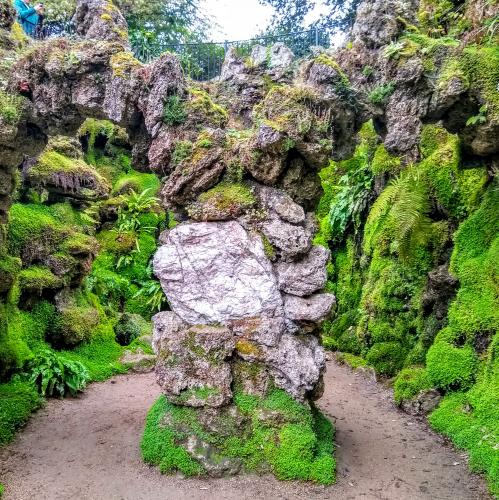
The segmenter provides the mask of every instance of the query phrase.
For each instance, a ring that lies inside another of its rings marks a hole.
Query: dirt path
[[[322,409],[336,421],[338,452],[338,483],[332,487],[276,481],[273,477],[242,476],[218,480],[184,479],[178,476],[164,476],[141,462],[138,447],[146,412],[159,393],[152,374],[122,376],[106,382],[90,386],[82,397],[76,400],[52,400],[35,416],[13,444],[0,452],[0,481],[6,485],[5,500],[58,499],[94,500],[269,499],[394,499],[401,500],[424,499],[489,499],[482,480],[468,473],[464,457],[446,446],[441,438],[427,430],[425,426],[395,409],[389,401],[389,395],[383,388],[347,368],[329,362],[326,380],[326,394],[321,401]]]

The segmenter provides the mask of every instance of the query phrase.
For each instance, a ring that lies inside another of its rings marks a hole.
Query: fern
[[[431,220],[428,216],[430,206],[426,186],[414,170],[409,169],[391,182],[374,203],[368,216],[364,238],[364,251],[368,256],[380,244],[383,237],[391,238],[393,246],[401,260],[408,260],[414,252],[418,245],[424,244],[431,229]]]

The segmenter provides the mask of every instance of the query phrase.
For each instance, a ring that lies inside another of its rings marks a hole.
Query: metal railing
[[[329,47],[330,43],[329,33],[325,30],[316,29],[305,31],[268,36],[264,36],[246,40],[199,43],[176,44],[156,42],[132,44],[132,49],[136,58],[145,63],[155,59],[165,52],[175,53],[179,58],[186,74],[194,80],[203,81],[212,79],[220,75],[223,62],[227,53],[231,49],[235,49],[237,54],[242,57],[249,57],[253,48],[257,45],[268,47],[278,42],[282,42],[289,47],[296,57],[302,57],[307,55],[313,46]]]
[[[230,49],[234,49],[241,58],[249,57],[253,48],[257,45],[269,47],[278,42],[284,43],[293,53],[298,58],[303,57],[310,53],[311,47],[315,46],[330,47],[330,35],[326,30],[315,29],[304,31],[257,37],[249,40],[197,43],[165,43],[159,40],[144,38],[131,40],[132,50],[136,58],[144,63],[149,63],[167,51],[176,54],[179,58],[187,76],[195,80],[202,81],[210,80],[220,75],[222,66],[226,55]],[[67,36],[77,36],[74,24],[69,21],[53,21],[44,23],[43,27],[33,26],[33,38],[40,39]]]

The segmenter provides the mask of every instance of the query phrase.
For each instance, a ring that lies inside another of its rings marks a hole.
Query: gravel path
[[[338,483],[330,487],[292,482],[280,482],[269,476],[260,477],[248,475],[223,479],[183,479],[179,476],[162,476],[157,470],[142,463],[138,448],[146,412],[160,392],[152,374],[120,376],[106,382],[91,385],[79,399],[52,400],[34,416],[12,445],[0,451],[0,482],[6,486],[5,500],[98,500],[269,499],[392,499],[401,500],[424,499],[490,499],[482,479],[467,472],[466,457],[455,451],[423,424],[393,408],[388,392],[381,386],[346,367],[329,362],[326,377],[326,393],[319,405],[335,422],[337,433]]]

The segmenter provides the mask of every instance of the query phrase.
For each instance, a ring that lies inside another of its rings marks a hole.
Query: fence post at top
[[[224,45],[224,54],[226,55],[228,51],[228,42],[229,41],[225,40]]]

